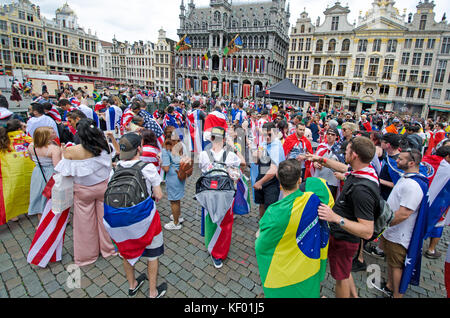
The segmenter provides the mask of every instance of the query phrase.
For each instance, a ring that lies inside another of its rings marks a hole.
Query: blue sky
[[[179,17],[181,0],[94,0],[67,0],[72,9],[77,13],[79,25],[86,30],[91,29],[93,33],[97,32],[99,39],[110,42],[115,35],[118,40],[133,42],[139,40],[156,42],[158,35],[158,31],[162,26],[167,32],[167,36],[174,40],[179,40],[176,31],[179,26]],[[328,7],[333,6],[336,1],[318,0],[290,0],[290,6],[291,16],[290,21],[292,26],[305,8],[314,24],[318,16],[324,21],[323,11]],[[348,19],[351,24],[357,19],[360,10],[364,13],[371,8],[372,1],[350,0],[342,0],[340,5],[349,6],[351,11]],[[66,0],[30,0],[41,7],[41,13],[52,20],[55,16],[55,10],[63,5]],[[447,19],[450,20],[450,0],[437,0],[435,2],[436,21],[441,21],[442,15],[446,11]],[[419,0],[399,0],[394,4],[401,14],[406,7],[408,13],[415,13]],[[197,7],[209,5],[210,0],[193,0]],[[259,2],[256,0],[237,0],[233,2]],[[1,3],[6,3],[12,0],[1,0]],[[190,0],[184,0],[186,6]]]

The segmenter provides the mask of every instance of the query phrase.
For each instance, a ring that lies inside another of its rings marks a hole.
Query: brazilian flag
[[[307,178],[305,192],[298,190],[269,207],[260,221],[260,233],[255,245],[257,261],[264,292],[266,298],[320,298],[320,284],[325,277],[329,237],[329,230],[328,223],[319,219],[317,210],[321,203],[334,207],[334,200],[325,180],[317,178]]]
[[[101,100],[101,96],[95,89],[93,92],[93,98],[96,103],[100,102]]]

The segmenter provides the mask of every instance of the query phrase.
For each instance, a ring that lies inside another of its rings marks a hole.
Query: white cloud
[[[86,30],[91,29],[93,33],[97,32],[99,39],[110,42],[114,36],[119,40],[132,42],[140,40],[157,42],[158,31],[162,26],[167,32],[167,36],[178,41],[177,30],[179,26],[179,17],[181,0],[68,0],[69,5],[77,13],[79,25]],[[290,21],[292,27],[305,8],[314,24],[318,16],[324,21],[323,10],[334,5],[335,1],[319,0],[290,0],[290,7],[291,16]],[[354,0],[342,0],[340,5],[349,6],[351,11],[347,20],[352,24],[358,17],[360,9],[364,15],[371,6],[368,1]],[[64,4],[66,0],[35,0],[34,3],[40,6],[42,14],[51,20],[55,17],[55,10]],[[450,2],[445,0],[439,0],[435,2],[436,21],[440,21],[444,12],[450,13]],[[403,9],[407,8],[407,13],[416,13],[416,7],[419,1],[399,0],[395,5],[403,15]],[[210,0],[193,0],[197,7],[209,5]],[[232,2],[259,2],[256,0],[236,0]],[[186,8],[190,0],[184,0]]]

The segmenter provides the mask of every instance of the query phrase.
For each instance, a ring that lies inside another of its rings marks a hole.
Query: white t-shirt
[[[48,116],[44,115],[43,115],[39,117],[33,117],[28,120],[26,132],[33,138],[34,132],[37,128],[44,127],[51,127],[55,131],[57,136],[59,137],[58,129],[56,124],[54,120]]]
[[[159,186],[162,180],[156,168],[153,164],[148,164],[142,171],[144,178],[145,176],[147,188],[147,190],[150,197],[152,194],[152,187],[155,186]],[[117,164],[125,168],[130,168],[140,160],[131,160],[129,161],[119,161]],[[111,178],[114,172],[112,170],[111,173]]]
[[[422,190],[419,184],[411,178],[406,178],[402,177],[393,188],[387,202],[394,212],[399,211],[400,205],[414,211],[406,220],[394,226],[389,227],[384,233],[383,236],[390,241],[399,244],[408,249],[411,238],[414,228],[418,212],[423,196]]]
[[[199,158],[199,166],[202,172],[202,173],[206,173],[210,168],[210,166],[212,163],[206,151],[204,151],[200,153]],[[240,158],[233,152],[229,152],[226,158],[225,163],[227,167],[232,167],[237,168],[240,166],[241,162]],[[221,162],[223,158],[224,149],[223,151],[223,149],[216,153],[213,150],[213,156],[216,161]]]

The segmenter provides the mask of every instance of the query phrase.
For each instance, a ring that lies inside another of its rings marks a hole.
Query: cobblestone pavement
[[[185,220],[182,230],[171,232],[164,230],[165,254],[160,259],[158,284],[166,280],[168,285],[167,298],[250,298],[261,297],[262,289],[257,266],[254,248],[255,236],[258,225],[258,207],[253,205],[250,215],[236,217],[233,228],[232,244],[228,258],[221,269],[215,269],[204,245],[203,239],[200,235],[200,207],[193,198],[195,182],[198,176],[198,170],[187,182],[186,195],[182,203],[182,215]],[[81,288],[72,289],[68,287],[67,281],[69,276],[68,268],[73,262],[72,224],[68,224],[63,250],[63,258],[61,262],[49,264],[47,268],[43,269],[27,263],[26,258],[37,224],[36,216],[30,217],[21,215],[18,222],[11,222],[0,227],[0,298],[38,297],[51,298],[76,298],[127,297],[128,284],[124,272],[121,259],[117,256],[105,259],[100,256],[94,264],[81,268]],[[411,298],[445,298],[444,273],[444,259],[450,237],[450,231],[447,227],[437,249],[444,255],[436,261],[423,258],[420,287],[411,286],[404,297]],[[367,288],[366,279],[375,271],[353,273],[360,297],[374,298],[382,296],[376,290]],[[321,295],[334,298],[334,280],[327,271],[326,278],[322,284]],[[170,206],[165,198],[157,205],[163,224],[170,222]],[[369,264],[378,264],[383,280],[386,274],[385,261],[365,254],[365,261]],[[143,298],[148,296],[148,285],[146,282],[135,297]],[[140,260],[136,265],[136,273],[146,272],[146,264]]]

